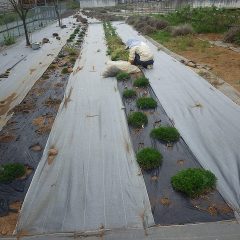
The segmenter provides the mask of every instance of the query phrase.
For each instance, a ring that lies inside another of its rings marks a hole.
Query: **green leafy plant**
[[[24,165],[19,163],[10,163],[6,164],[0,165],[0,182],[4,182],[3,183],[12,181],[17,178],[23,176],[25,174],[26,170]]]
[[[130,74],[126,72],[121,71],[121,72],[118,73],[116,77],[118,81],[126,80],[130,79]]]
[[[157,107],[157,102],[152,98],[146,97],[142,97],[138,99],[136,103],[137,107],[141,109],[152,109]]]
[[[173,127],[158,127],[160,128],[156,128],[151,131],[150,136],[155,139],[166,142],[175,142],[179,140],[180,136],[180,135],[177,129]]]
[[[137,92],[131,89],[126,89],[128,90],[124,90],[123,95],[124,98],[131,98],[136,97],[137,94],[135,93]]]
[[[141,128],[143,126],[147,125],[148,121],[148,119],[146,115],[147,114],[145,114],[141,112],[135,112],[131,113],[128,117],[128,121],[129,125],[135,128]]]
[[[4,44],[8,46],[14,44],[16,41],[15,37],[11,35],[5,35],[4,38]]]
[[[140,77],[138,78],[134,81],[133,86],[138,87],[147,87],[149,84],[149,82],[147,78],[145,77]]]
[[[152,148],[144,148],[137,153],[136,158],[137,156],[137,161],[141,168],[145,170],[148,170],[159,167],[162,163],[162,158],[163,158],[160,152]]]
[[[63,74],[67,74],[68,72],[68,67],[67,69],[66,67],[62,69],[61,73]]]
[[[217,178],[216,178],[214,174],[207,170],[206,170],[199,168],[188,168],[190,169],[183,170],[177,173],[176,175],[171,178],[171,183],[174,189],[178,191],[180,191],[184,193],[190,197],[195,197],[200,195],[214,188],[215,188]]]

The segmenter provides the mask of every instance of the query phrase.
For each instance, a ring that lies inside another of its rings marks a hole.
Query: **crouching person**
[[[126,46],[127,44],[127,49],[129,49],[129,62],[134,65],[141,66],[145,68],[150,69],[153,67],[154,60],[153,59],[153,55],[150,49],[147,44],[143,42],[138,40],[131,39],[127,41]]]

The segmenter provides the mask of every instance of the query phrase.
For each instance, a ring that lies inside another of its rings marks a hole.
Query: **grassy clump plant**
[[[188,168],[190,169],[183,170],[179,172],[174,176],[171,179],[171,183],[174,189],[181,192],[185,193],[187,196],[191,197],[195,197],[200,195],[214,188],[216,184],[216,180],[217,180],[214,174],[210,171],[199,168]]]
[[[4,44],[7,46],[14,44],[16,41],[15,37],[11,35],[8,35],[4,36]]]
[[[0,165],[0,182],[4,183],[7,182],[13,181],[15,179],[24,175],[26,171],[25,166],[23,164],[17,163],[10,163],[6,164]]]
[[[149,80],[145,77],[140,77],[136,79],[133,84],[134,87],[147,87],[149,84]]]
[[[68,72],[68,68],[66,67],[62,69],[61,73],[63,74],[67,74]]]
[[[155,139],[166,142],[175,142],[179,140],[180,136],[180,135],[177,129],[173,127],[158,127],[160,128],[156,128],[151,131],[150,136]]]
[[[137,161],[141,168],[145,170],[148,170],[153,169],[159,167],[162,163],[162,158],[163,158],[160,152],[152,148],[144,148],[138,152],[136,158],[137,156]]]
[[[147,125],[148,121],[148,119],[146,115],[147,114],[145,114],[141,112],[135,112],[131,113],[128,117],[128,121],[129,125],[135,128],[140,128],[146,125]]]
[[[147,97],[142,97],[138,99],[136,103],[137,107],[141,109],[153,109],[157,107],[157,103],[153,98]]]
[[[124,98],[132,98],[136,97],[137,94],[136,91],[135,91],[131,89],[126,89],[128,90],[124,90],[123,95]]]
[[[120,71],[117,75],[116,77],[118,81],[126,80],[130,79],[130,74],[126,72]]]

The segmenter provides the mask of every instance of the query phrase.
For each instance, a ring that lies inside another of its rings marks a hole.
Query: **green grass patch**
[[[130,79],[130,74],[126,72],[121,71],[121,72],[118,73],[116,77],[118,81],[121,81]]]
[[[223,32],[227,30],[229,26],[238,25],[240,24],[240,9],[227,9],[225,8],[209,7],[191,8],[188,6],[173,12],[165,15],[159,14],[153,15],[154,18],[167,20],[171,25],[176,26],[176,25],[188,23],[192,25],[195,32],[200,33],[214,33]]]
[[[13,181],[15,179],[24,175],[26,171],[25,166],[23,164],[17,163],[10,163],[6,164],[0,165],[0,182],[4,183],[7,182]]]
[[[14,44],[16,41],[15,37],[11,35],[5,35],[4,38],[4,44],[7,46]]]
[[[148,170],[153,169],[159,167],[162,163],[162,158],[163,158],[160,152],[152,148],[144,148],[137,153],[136,158],[137,156],[137,161],[141,168],[145,170]]]
[[[148,119],[146,115],[147,114],[145,114],[141,112],[134,112],[130,114],[129,113],[128,120],[129,125],[135,128],[143,128],[141,127],[147,125],[148,121]]]
[[[158,31],[149,35],[151,38],[160,43],[163,44],[167,42],[169,42],[170,38],[171,40],[171,36],[170,32],[163,30],[162,31]]]
[[[149,84],[149,80],[145,77],[140,77],[136,79],[133,84],[134,87],[147,87]]]
[[[216,178],[214,174],[207,170],[202,169],[198,168],[188,168],[190,169],[183,170],[179,172],[174,176],[171,178],[171,182],[174,189],[181,192],[185,193],[187,196],[191,197],[195,197],[200,195],[214,188],[215,188],[216,182]]]
[[[157,107],[157,103],[153,98],[147,97],[142,97],[138,99],[136,103],[137,107],[141,109],[153,109]]]
[[[129,52],[125,49],[125,45],[117,34],[115,29],[111,24],[110,22],[104,22],[103,26],[104,26],[105,37],[107,42],[108,50],[107,49],[107,54],[110,55],[112,61],[122,60],[124,61],[128,61]]]
[[[135,91],[131,89],[126,89],[128,90],[124,90],[123,95],[124,98],[129,98],[127,99],[132,98],[133,98],[137,96],[137,95],[136,91]]]
[[[67,69],[66,67],[62,69],[61,73],[63,74],[67,74],[68,72],[68,67]]]
[[[158,127],[160,128],[156,128],[151,131],[150,136],[155,139],[166,142],[175,142],[179,140],[180,136],[180,135],[177,129],[173,127]]]

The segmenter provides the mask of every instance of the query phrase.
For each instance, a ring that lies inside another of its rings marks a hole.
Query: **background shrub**
[[[146,115],[147,114],[145,114],[141,112],[135,112],[131,113],[128,117],[128,121],[129,125],[135,128],[143,128],[141,127],[147,125],[148,121],[148,119]]]
[[[137,107],[141,109],[152,109],[157,107],[157,102],[152,98],[146,97],[142,97],[138,99],[136,103]]]
[[[216,184],[216,180],[217,180],[214,174],[209,171],[203,169],[197,168],[188,168],[190,169],[183,170],[179,172],[174,176],[171,178],[171,182],[174,189],[178,191],[180,191],[191,197],[199,196],[199,195],[204,193],[214,188]]]
[[[15,37],[11,35],[4,35],[4,44],[7,46],[14,44],[16,41]]]
[[[24,165],[19,163],[7,163],[9,164],[0,165],[0,182],[4,182],[3,183],[12,181],[17,178],[23,176],[25,174],[26,170]]]
[[[182,36],[190,34],[193,34],[193,29],[191,25],[189,24],[184,24],[180,25],[172,27],[172,31],[171,32],[172,36],[176,37],[177,36]]]
[[[158,30],[161,30],[166,28],[169,24],[166,20],[156,20],[155,24],[155,28]]]
[[[152,138],[166,142],[174,142],[179,140],[180,136],[180,135],[177,129],[173,127],[158,127],[160,128],[156,128],[151,131],[150,135]]]
[[[223,41],[229,43],[234,43],[240,45],[240,27],[233,27],[231,28],[225,33]]]
[[[141,168],[147,170],[148,170],[159,167],[161,165],[162,161],[162,157],[161,153],[156,150],[152,148],[145,148],[141,150],[137,153],[137,161]]]
[[[116,77],[118,81],[127,80],[130,78],[130,74],[126,72],[120,71],[117,75]]]
[[[136,79],[133,84],[135,87],[147,87],[149,84],[149,82],[147,78],[145,77],[140,77]]]
[[[137,94],[135,93],[137,92],[131,89],[126,89],[128,90],[124,90],[123,95],[124,98],[132,98],[136,96]]]

